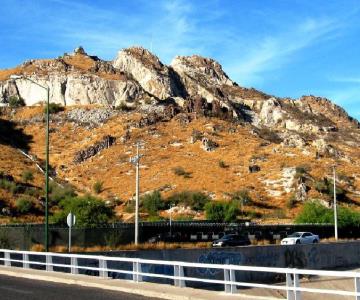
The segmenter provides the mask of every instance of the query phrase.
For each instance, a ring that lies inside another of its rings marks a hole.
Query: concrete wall
[[[216,264],[230,264],[248,266],[281,267],[312,269],[323,269],[327,270],[339,268],[350,268],[360,265],[360,241],[306,245],[295,245],[283,246],[277,245],[230,248],[198,249],[153,250],[131,251],[122,251],[101,253],[109,256],[132,257],[137,257],[148,259],[194,262]],[[253,272],[236,272],[236,276],[237,280],[243,280],[253,282],[259,282],[279,280],[285,279],[273,274],[269,274]],[[186,268],[185,273],[189,276],[218,279],[223,279],[223,271],[214,269]],[[168,267],[147,265],[142,268],[146,272],[158,272],[173,275],[173,269]],[[113,274],[113,278],[123,278],[123,277]],[[189,283],[188,286],[195,286]]]

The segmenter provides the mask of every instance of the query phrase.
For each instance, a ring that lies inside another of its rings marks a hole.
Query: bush
[[[185,178],[191,178],[191,174],[190,172],[186,172],[182,167],[175,167],[173,170],[174,174],[179,176],[183,176]]]
[[[33,204],[31,200],[26,198],[21,198],[16,201],[16,207],[19,213],[24,214],[25,214],[29,213],[32,209],[33,208]]]
[[[161,195],[159,191],[154,191],[153,193],[147,194],[142,197],[141,196],[140,203],[141,203],[143,208],[149,213],[149,215],[153,216],[157,215],[159,210],[161,210],[165,208],[165,204],[162,199]]]
[[[288,209],[291,209],[295,207],[297,201],[296,198],[295,194],[292,194],[287,201],[286,205]]]
[[[228,165],[222,160],[220,160],[219,163],[218,162],[220,168],[228,168]]]
[[[323,194],[327,194],[329,196],[333,196],[334,192],[334,188],[333,181],[329,180],[325,178],[324,180],[316,181],[315,184],[315,189],[319,192]],[[341,201],[346,199],[346,191],[340,187],[338,186],[336,186],[336,193],[337,199]]]
[[[310,166],[306,165],[300,165],[295,168],[296,173],[295,176],[297,178],[301,177],[308,173],[311,169]]]
[[[69,212],[72,212],[76,217],[76,226],[83,227],[95,227],[99,225],[108,223],[113,216],[113,212],[112,209],[106,206],[105,202],[97,198],[88,195],[81,197],[75,197],[73,198],[69,197],[63,200],[59,204],[63,210],[57,213],[53,216],[52,221],[57,224],[66,225],[66,218]]]
[[[243,206],[249,205],[254,202],[253,201],[247,189],[242,189],[231,194],[231,201],[233,201],[239,203],[241,208],[241,211],[243,211]]]
[[[317,201],[312,201],[314,202],[309,202],[305,204],[302,210],[295,219],[295,223],[301,224],[304,223],[316,223],[323,224],[325,223],[334,224],[334,213],[333,209],[324,207],[321,203]],[[349,208],[338,206],[338,227],[353,226],[360,226],[360,212],[350,210]]]
[[[125,206],[124,209],[125,212],[128,213],[134,213],[135,211],[135,200],[133,201],[128,201]]]
[[[237,216],[239,212],[238,209],[237,204],[234,202],[227,203],[223,202],[209,202],[205,205],[205,209],[206,219],[218,222],[232,222],[236,221]]]
[[[55,183],[56,182],[51,182],[49,186],[49,201],[50,205],[58,205],[60,201],[61,201],[67,198],[72,198],[76,196],[76,194],[73,188],[69,185],[61,186]]]
[[[32,172],[29,170],[25,170],[21,175],[23,181],[26,183],[30,181],[33,181],[34,177]]]
[[[93,185],[93,189],[96,194],[100,194],[103,190],[103,182],[99,181],[96,181]]]
[[[55,114],[64,110],[64,107],[59,104],[55,103],[49,103],[49,114]],[[45,114],[46,112],[46,107],[45,105],[44,112]]]
[[[6,179],[0,179],[0,188],[4,189],[12,193],[13,195],[17,193],[18,189],[18,187],[16,183],[12,181],[10,181]]]
[[[180,192],[172,194],[171,196],[167,198],[167,203],[172,203],[176,205],[178,204],[182,204],[184,206],[189,206],[194,210],[198,211],[202,211],[204,208],[205,204],[209,202],[211,200],[208,196],[201,192],[185,191],[181,192]]]
[[[9,106],[13,108],[25,106],[25,102],[23,98],[16,96],[12,96],[8,98],[8,100]]]

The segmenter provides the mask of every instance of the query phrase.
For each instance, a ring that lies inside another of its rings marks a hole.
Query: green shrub
[[[301,177],[308,173],[311,169],[312,168],[308,165],[300,165],[295,168],[296,173],[295,176],[297,178]]]
[[[238,202],[241,208],[241,212],[243,212],[243,207],[247,205],[249,205],[254,202],[253,201],[247,189],[241,189],[243,190],[235,191],[235,192],[231,194],[231,201]]]
[[[334,192],[334,188],[333,181],[329,180],[325,178],[324,180],[316,181],[315,184],[315,189],[319,192],[323,194],[327,194],[329,196],[333,196]],[[341,201],[342,200],[346,199],[346,191],[340,187],[338,186],[336,186],[336,193],[337,199]]]
[[[8,101],[10,107],[14,108],[19,107],[25,106],[25,102],[23,98],[16,96],[12,96],[10,97],[9,97],[7,101]]]
[[[62,105],[55,103],[49,103],[49,114],[55,114],[64,110],[64,107]],[[45,114],[46,112],[46,107],[45,105],[44,112]]]
[[[222,160],[221,159],[218,163],[220,168],[228,168],[228,165]]]
[[[135,211],[135,201],[128,201],[125,206],[124,209],[125,212],[128,213],[134,213]]]
[[[28,182],[33,181],[34,179],[33,173],[29,170],[25,170],[21,175],[23,181],[27,183]]]
[[[54,182],[51,182],[49,186],[49,201],[50,205],[58,205],[60,201],[61,201],[67,198],[72,198],[76,196],[76,194],[73,188],[69,185],[62,186]]]
[[[52,221],[57,224],[66,225],[66,218],[69,212],[72,212],[76,217],[76,226],[83,227],[95,227],[99,225],[108,223],[110,221],[114,214],[111,208],[107,207],[104,201],[88,195],[81,197],[75,197],[73,198],[69,197],[59,202],[59,204],[62,210],[53,215]]]
[[[10,181],[4,178],[5,179],[0,179],[0,188],[4,189],[12,193],[13,195],[17,193],[18,189],[18,187],[16,183],[12,181]]]
[[[175,205],[180,204],[184,206],[189,206],[194,210],[198,211],[202,211],[204,208],[205,204],[209,202],[210,198],[205,194],[201,192],[185,191],[181,192],[180,192],[172,194],[171,196],[167,198],[167,202],[175,204]]]
[[[179,176],[183,176],[185,178],[191,178],[191,173],[186,171],[181,167],[175,167],[173,170],[174,174]]]
[[[205,211],[206,219],[218,222],[232,222],[236,221],[237,216],[239,212],[238,210],[237,203],[233,202],[228,203],[224,202],[217,202],[213,201],[215,202],[208,202],[205,206]]]
[[[16,207],[18,211],[19,212],[23,214],[27,214],[28,213],[32,210],[33,206],[33,202],[29,199],[25,198],[21,198],[16,201]]]
[[[327,208],[322,205],[317,200],[312,202],[305,203],[305,204],[302,210],[295,219],[295,223],[301,224],[302,223],[317,223],[322,224],[327,223],[334,224],[334,212],[332,208]],[[353,226],[360,226],[360,212],[354,211],[346,207],[338,206],[338,227]]]
[[[99,181],[96,181],[93,185],[93,189],[96,194],[100,194],[103,190],[103,182]]]
[[[142,197],[141,196],[140,202],[142,206],[149,214],[149,215],[153,216],[157,215],[159,210],[161,210],[165,208],[165,204],[163,200],[159,191],[154,191],[153,193],[147,194]]]

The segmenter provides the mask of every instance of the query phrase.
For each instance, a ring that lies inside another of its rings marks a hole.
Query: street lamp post
[[[49,187],[49,95],[50,95],[48,86],[44,86],[23,75],[11,75],[10,78],[15,80],[18,79],[23,79],[27,80],[40,87],[46,90],[47,95],[46,108],[46,118],[45,116],[46,121],[45,146],[45,237],[44,246],[46,252],[48,252],[49,248],[48,235],[48,209]]]
[[[335,236],[335,240],[338,240],[338,234],[337,217],[337,207],[336,190],[336,168],[337,167],[333,166],[333,188],[334,192],[333,193],[334,201],[333,206],[334,204],[334,224]]]
[[[136,156],[130,158],[130,163],[132,163],[136,168],[136,194],[135,213],[135,237],[134,239],[135,245],[138,245],[139,227],[139,174],[140,158],[144,155],[140,155],[139,152],[139,148],[140,144],[138,141],[137,145],[137,149]]]

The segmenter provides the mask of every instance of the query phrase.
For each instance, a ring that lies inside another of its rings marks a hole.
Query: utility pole
[[[333,188],[334,192],[333,193],[334,201],[333,206],[334,204],[334,224],[335,236],[335,240],[338,240],[338,236],[337,219],[337,207],[336,190],[336,167],[334,164],[333,169],[333,184],[334,184]]]
[[[136,197],[135,210],[135,236],[134,241],[135,245],[138,245],[139,233],[139,176],[140,157],[144,156],[139,154],[139,148],[140,144],[141,143],[137,142],[136,147],[137,145],[136,156],[130,158],[130,162],[136,167],[136,194],[135,199]]]

